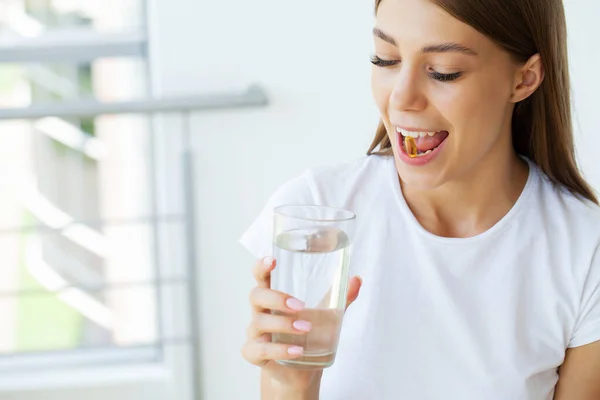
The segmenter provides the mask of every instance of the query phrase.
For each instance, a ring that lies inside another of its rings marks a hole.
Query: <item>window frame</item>
[[[84,387],[128,381],[166,381],[175,367],[169,354],[164,354],[166,348],[159,335],[157,342],[138,346],[61,350],[29,353],[17,353],[0,357],[0,392],[20,390]],[[144,60],[148,73],[150,69],[148,31],[149,19],[147,14],[148,0],[142,0],[141,28],[133,28],[115,33],[98,32],[92,27],[83,27],[49,30],[33,37],[6,35],[0,36],[0,63],[67,63],[80,64],[104,58],[115,58],[130,57]],[[90,111],[98,108],[94,101],[38,104],[22,109],[4,109],[4,119],[11,119],[10,112],[26,114],[29,109],[33,114],[29,119],[34,120],[36,111],[43,110],[54,118],[60,118],[60,110],[87,106]],[[173,299],[164,294],[158,278],[154,284],[157,292],[157,332],[161,335],[163,325],[175,322],[165,320],[160,309],[170,309]],[[54,139],[86,155],[95,149],[93,139],[77,142],[79,138],[69,137],[70,141],[62,137]],[[73,226],[73,220],[63,226],[44,225],[59,234],[66,235]],[[148,74],[147,90],[151,89],[151,73]],[[104,110],[94,110],[95,114]],[[36,120],[39,125],[44,120]],[[5,231],[0,234],[10,234]],[[180,320],[176,325],[182,325]]]

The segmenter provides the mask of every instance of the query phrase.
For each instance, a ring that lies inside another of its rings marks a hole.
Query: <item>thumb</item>
[[[362,280],[359,276],[355,276],[350,279],[348,286],[347,298],[346,305],[346,309],[356,300],[359,294],[360,289],[362,285]]]

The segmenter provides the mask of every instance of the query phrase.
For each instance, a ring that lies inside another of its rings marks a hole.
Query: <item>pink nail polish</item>
[[[293,298],[290,298],[286,301],[286,305],[291,309],[296,311],[300,311],[304,309],[304,303],[297,299]]]
[[[273,258],[269,257],[265,257],[263,260],[263,262],[265,269],[270,269],[272,266],[273,262]]]
[[[295,356],[298,356],[303,354],[303,347],[293,346],[289,348],[288,349],[288,354]]]
[[[304,332],[308,332],[311,330],[312,326],[312,324],[308,321],[298,320],[293,323],[293,327],[297,330]]]

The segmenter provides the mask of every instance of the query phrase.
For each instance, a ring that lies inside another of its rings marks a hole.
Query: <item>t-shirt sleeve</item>
[[[274,192],[258,216],[250,226],[243,234],[239,241],[256,259],[268,256],[272,256],[272,242],[274,209],[281,205],[295,205],[316,204],[315,198],[307,170],[303,174],[287,182]]]
[[[592,261],[590,269],[584,287],[581,305],[580,314],[576,324],[574,332],[569,345],[570,348],[577,347],[592,343],[600,340],[600,247],[598,247]]]

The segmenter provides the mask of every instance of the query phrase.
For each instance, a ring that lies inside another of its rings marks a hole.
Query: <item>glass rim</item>
[[[282,205],[275,207],[274,211],[275,215],[277,215],[300,220],[316,222],[325,222],[329,223],[340,222],[346,222],[351,221],[356,219],[355,213],[349,210],[342,208],[322,205],[312,204],[288,204],[286,205]],[[329,219],[315,218],[303,217],[285,213],[285,209],[299,209],[302,208],[313,208],[336,211],[345,213],[347,217]]]

